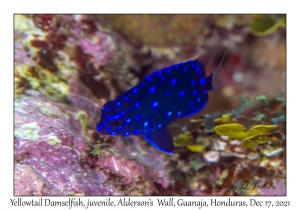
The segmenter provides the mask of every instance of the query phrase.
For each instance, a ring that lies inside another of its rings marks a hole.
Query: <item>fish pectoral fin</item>
[[[150,133],[145,134],[145,137],[148,141],[151,144],[156,148],[162,151],[172,154],[174,149],[174,144],[172,138],[172,137],[167,129],[163,128],[158,130],[149,132]]]

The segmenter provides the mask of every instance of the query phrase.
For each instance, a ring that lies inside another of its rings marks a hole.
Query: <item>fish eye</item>
[[[122,121],[119,119],[115,120],[114,120],[110,123],[113,125],[117,125],[115,126],[120,125],[122,124]]]

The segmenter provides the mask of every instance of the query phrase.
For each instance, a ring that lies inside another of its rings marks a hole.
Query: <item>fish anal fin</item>
[[[168,153],[172,154],[174,149],[174,144],[172,138],[172,137],[169,132],[166,128],[161,128],[163,129],[155,130],[145,134],[145,137],[148,141],[151,144],[156,148],[167,153]]]

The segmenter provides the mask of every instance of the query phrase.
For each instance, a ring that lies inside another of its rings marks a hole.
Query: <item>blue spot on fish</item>
[[[203,86],[204,86],[205,80],[205,78],[201,78],[200,80],[200,84]]]
[[[171,111],[167,113],[167,116],[170,117],[172,113]]]
[[[183,97],[184,93],[184,91],[183,90],[179,92],[179,97]]]
[[[155,100],[152,104],[152,109],[153,109],[157,108],[158,104],[157,100],[156,102]]]
[[[133,92],[132,90],[133,94],[137,94],[138,92],[138,88],[133,88]]]
[[[152,94],[155,92],[155,87],[153,85],[151,88],[150,86],[149,93]]]
[[[130,122],[130,118],[128,118],[125,120],[125,124],[128,124]]]
[[[136,116],[135,118],[138,122],[141,118],[141,115],[140,114]]]
[[[138,108],[140,106],[140,102],[135,102],[135,108]]]
[[[126,91],[115,99],[106,103],[102,108],[101,118],[96,127],[99,133],[106,135],[112,135],[127,136],[131,134],[136,135],[143,135],[148,142],[156,148],[167,153],[173,153],[174,147],[172,137],[167,129],[167,125],[180,118],[190,116],[202,110],[206,105],[208,101],[208,95],[207,91],[222,87],[220,67],[223,61],[224,57],[213,73],[207,76],[205,67],[207,60],[202,57],[184,62],[167,67],[151,74],[130,90]]]
[[[123,129],[124,127],[124,125],[117,127],[117,131],[118,129],[119,131]]]
[[[171,81],[171,84],[172,86],[175,85],[176,81],[177,80],[173,78]]]

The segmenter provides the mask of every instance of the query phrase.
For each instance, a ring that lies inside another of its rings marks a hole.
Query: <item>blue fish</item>
[[[122,136],[137,135],[144,136],[155,148],[168,153],[173,153],[174,145],[170,134],[166,127],[168,124],[177,119],[192,115],[202,110],[208,102],[209,97],[207,91],[214,89],[219,88],[224,86],[220,69],[225,56],[225,53],[222,60],[213,72],[208,77],[205,68],[208,61],[207,57],[203,56],[196,59],[173,65],[154,72],[145,78],[136,86],[128,90],[112,101],[108,101],[102,108],[102,115],[97,127],[98,132],[105,135],[117,135]]]

